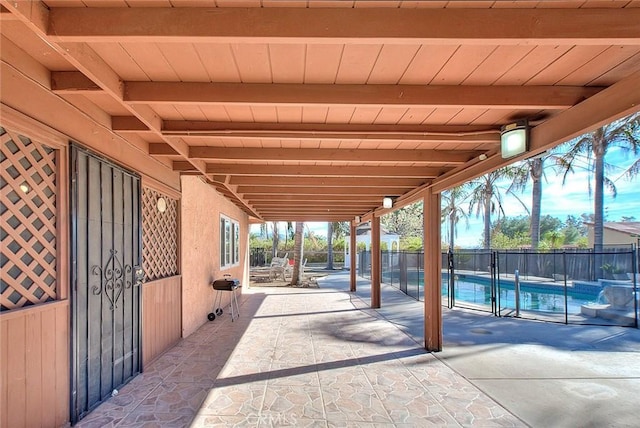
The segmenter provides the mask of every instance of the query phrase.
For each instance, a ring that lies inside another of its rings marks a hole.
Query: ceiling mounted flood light
[[[504,125],[501,129],[501,150],[502,158],[507,159],[518,155],[524,153],[528,150],[529,142],[529,128],[527,120],[521,120],[510,124]]]
[[[383,200],[383,208],[387,209],[392,208],[393,204],[393,201],[391,197],[384,197]]]

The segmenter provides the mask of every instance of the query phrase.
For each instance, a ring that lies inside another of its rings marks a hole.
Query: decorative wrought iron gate
[[[72,319],[73,335],[71,415],[74,423],[112,394],[140,371],[140,282],[142,278],[141,259],[141,234],[140,181],[139,177],[74,145],[71,150],[72,182],[71,202],[72,214]]]

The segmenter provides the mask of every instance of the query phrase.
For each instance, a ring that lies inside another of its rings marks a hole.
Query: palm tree
[[[457,223],[462,219],[464,219],[468,227],[468,214],[460,205],[469,197],[468,186],[462,185],[442,193],[442,198],[444,205],[441,212],[442,222],[448,221],[449,243],[450,250],[453,251],[454,247],[454,239],[457,235]]]
[[[292,279],[290,285],[300,285],[302,281],[301,263],[302,263],[303,240],[304,222],[296,222],[295,226],[294,243],[294,261]]]
[[[272,244],[272,258],[277,256],[279,241],[279,237],[278,222],[272,222],[272,232],[273,230],[272,237],[273,237]]]
[[[557,165],[560,161],[559,155],[553,154],[544,154],[546,155],[536,157],[523,161],[515,170],[515,176],[510,189],[524,191],[530,179],[532,183],[532,199],[531,206],[530,227],[531,245],[532,249],[538,249],[540,238],[541,211],[542,191],[542,180],[544,173],[545,162],[549,159],[553,159]]]
[[[611,170],[611,165],[605,163],[605,155],[609,149],[616,147],[627,153],[631,152],[636,157],[640,152],[640,112],[611,123],[571,141],[564,146],[569,148],[562,157],[560,164],[564,171],[564,183],[569,172],[573,172],[575,167],[586,160],[588,171],[594,173],[595,184],[594,195],[594,245],[596,276],[601,277],[602,270],[601,265],[602,258],[600,254],[603,248],[604,208],[604,190],[605,186],[615,198],[616,190],[614,181],[605,173]],[[640,159],[638,159],[622,174],[632,178],[640,173]],[[591,192],[591,186],[589,182],[589,192]]]
[[[483,243],[483,248],[489,249],[491,244],[491,215],[496,213],[499,215],[505,215],[503,206],[502,193],[503,191],[512,195],[528,210],[526,206],[515,194],[511,188],[504,188],[502,184],[505,180],[513,180],[516,175],[516,167],[509,166],[504,168],[499,169],[471,181],[470,184],[469,214],[476,208],[476,218],[482,214],[484,222]]]

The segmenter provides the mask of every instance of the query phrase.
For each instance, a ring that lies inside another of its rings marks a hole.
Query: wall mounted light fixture
[[[19,185],[20,190],[24,193],[26,194],[30,192],[31,191],[31,187],[26,181]]]
[[[157,200],[157,208],[160,213],[164,213],[165,212],[167,208],[167,204],[166,200],[162,197],[159,197]]]
[[[521,120],[510,124],[504,125],[501,129],[501,153],[503,158],[510,158],[526,152],[528,150],[529,142],[529,128],[527,120]]]

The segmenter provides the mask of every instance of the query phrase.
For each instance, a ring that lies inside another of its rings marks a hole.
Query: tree
[[[443,192],[442,197],[442,202],[444,206],[441,212],[442,222],[447,222],[449,237],[449,248],[452,252],[454,248],[454,238],[457,237],[457,225],[460,220],[464,219],[468,228],[468,214],[461,206],[469,196],[468,187],[464,185],[462,185]]]
[[[285,241],[284,250],[287,251],[288,249],[288,243],[290,239],[293,240],[294,238],[294,230],[293,223],[291,222],[287,222],[286,224]]]
[[[628,154],[630,152],[637,157],[640,152],[640,112],[622,119],[611,123],[571,141],[562,147],[567,151],[561,158],[560,164],[564,171],[563,184],[566,181],[568,174],[586,162],[586,169],[594,175],[594,246],[596,273],[597,278],[602,277],[602,258],[601,253],[603,249],[604,214],[604,192],[605,186],[615,198],[617,192],[614,180],[606,173],[612,170],[611,165],[605,163],[606,152],[615,146]],[[640,173],[640,157],[621,175],[631,178]],[[589,191],[591,194],[591,186],[589,182]]]
[[[524,161],[514,167],[514,179],[509,189],[524,191],[530,180],[532,184],[531,198],[531,216],[530,220],[529,231],[531,238],[531,247],[537,250],[541,235],[541,216],[542,188],[542,180],[544,177],[544,165],[547,160],[551,158],[557,161],[557,155],[553,154],[538,156]]]
[[[273,231],[272,235],[273,239],[272,244],[272,257],[277,257],[279,241],[279,237],[278,222],[272,222],[272,231]]]
[[[304,222],[296,222],[295,226],[294,241],[294,261],[292,279],[290,285],[300,285],[302,281],[302,276],[301,265],[302,261]]]
[[[483,248],[489,249],[491,245],[491,214],[505,215],[502,201],[502,192],[510,193],[527,209],[520,199],[516,196],[511,187],[505,189],[501,184],[505,179],[509,180],[513,180],[516,174],[516,169],[511,166],[493,171],[470,182],[469,213],[475,209],[477,218],[482,214],[484,223],[483,242]]]
[[[531,221],[529,216],[520,216],[516,217],[503,217],[498,219],[492,223],[492,228],[491,232],[492,238],[496,235],[500,233],[506,237],[512,239],[518,236],[522,236],[528,234]]]
[[[327,226],[327,263],[326,270],[333,270],[334,268],[333,264],[334,260],[333,253],[333,237],[334,233],[333,228],[333,223],[328,221]]]
[[[381,223],[388,232],[402,236],[418,236],[422,237],[423,233],[422,206],[422,202],[417,202],[394,211],[381,217]]]

